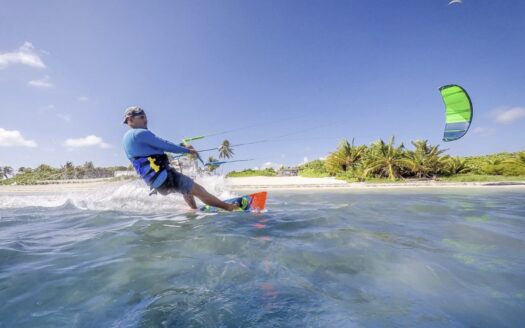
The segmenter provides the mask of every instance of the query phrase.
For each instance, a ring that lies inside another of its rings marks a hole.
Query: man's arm
[[[167,152],[176,153],[191,153],[190,149],[183,147],[181,147],[171,142],[158,137],[150,131],[146,130],[140,134],[142,134],[141,138],[143,142]]]

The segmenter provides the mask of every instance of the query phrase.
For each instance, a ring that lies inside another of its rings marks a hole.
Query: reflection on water
[[[59,326],[175,327],[196,326],[211,327],[242,326],[330,327],[357,326],[520,326],[525,319],[525,192],[515,189],[462,189],[431,191],[412,190],[307,192],[270,192],[267,212],[259,215],[234,213],[209,215],[187,212],[180,197],[142,199],[143,190],[132,191],[133,185],[124,190],[102,191],[96,195],[54,195],[0,196],[0,326],[10,327]],[[125,195],[145,206],[143,211],[135,204],[127,206]],[[218,193],[230,194],[219,188]]]

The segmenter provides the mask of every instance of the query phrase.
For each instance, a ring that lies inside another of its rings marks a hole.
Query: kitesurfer
[[[148,120],[145,112],[141,107],[133,106],[125,110],[123,123],[128,125],[129,129],[125,134],[123,138],[123,146],[126,154],[139,176],[154,190],[163,195],[175,192],[181,193],[189,206],[193,209],[197,208],[194,196],[198,198],[203,202],[208,205],[216,207],[229,211],[237,209],[237,205],[229,204],[222,201],[208,192],[200,185],[194,182],[190,177],[178,172],[169,165],[169,160],[165,152],[198,155],[197,151],[190,145],[183,147],[158,137],[150,131],[147,127]]]

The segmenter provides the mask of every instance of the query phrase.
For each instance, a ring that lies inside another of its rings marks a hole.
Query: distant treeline
[[[506,180],[516,177],[525,178],[525,151],[514,153],[501,153],[483,156],[467,157],[454,157],[444,154],[446,150],[440,149],[440,145],[430,145],[427,140],[419,140],[410,142],[414,149],[408,149],[404,144],[396,145],[393,136],[387,143],[381,139],[369,145],[354,145],[353,141],[343,140],[335,151],[323,160],[315,160],[299,166],[299,175],[307,177],[336,177],[350,182],[382,180],[396,181],[406,179],[435,179],[465,181]],[[230,172],[227,176],[245,176],[272,175],[265,171],[251,170],[245,170],[240,172]]]
[[[276,176],[277,172],[272,168],[266,168],[268,169],[258,170],[249,169],[238,172],[236,171],[229,172],[226,177],[240,177],[261,176]]]
[[[333,176],[352,181],[365,181],[371,179],[387,179],[394,181],[399,179],[414,178],[423,179],[430,178],[449,177],[461,175],[517,176],[525,176],[525,152],[509,153],[501,153],[483,156],[467,157],[454,157],[444,154],[446,150],[440,149],[440,145],[430,145],[427,140],[419,140],[411,142],[413,149],[408,149],[402,144],[396,147],[393,136],[388,142],[379,140],[369,145],[354,145],[353,141],[343,140],[337,149],[324,160],[318,160],[307,163],[300,168],[300,176]]]
[[[58,169],[46,164],[42,164],[35,168],[21,167],[16,172],[9,166],[0,167],[0,175],[1,177],[0,184],[32,184],[43,181],[54,180],[82,179],[101,178],[106,178],[113,177],[115,171],[128,170],[128,168],[124,166],[104,167],[95,167],[92,162],[88,161],[82,165],[76,166],[71,162],[67,162]]]

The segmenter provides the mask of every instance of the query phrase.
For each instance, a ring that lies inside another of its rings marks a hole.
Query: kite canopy
[[[472,103],[470,98],[466,91],[461,86],[455,85],[446,85],[439,89],[442,96],[445,107],[446,119],[445,131],[444,132],[443,141],[447,142],[456,140],[464,136],[469,129],[472,119],[473,113],[472,108]]]

